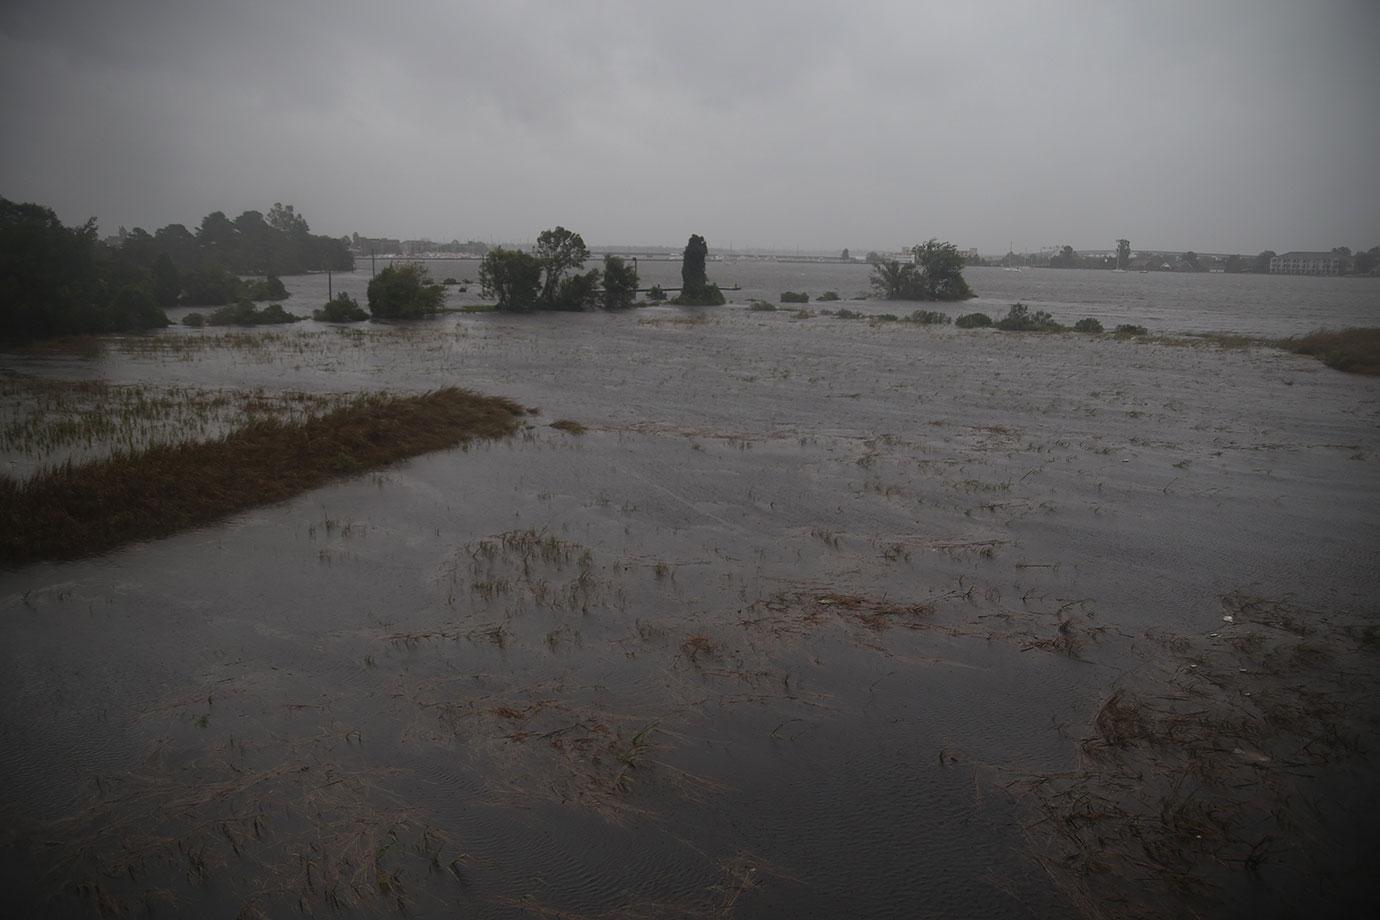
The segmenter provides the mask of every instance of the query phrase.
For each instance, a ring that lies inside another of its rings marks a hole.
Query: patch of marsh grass
[[[368,395],[326,414],[288,423],[271,418],[252,422],[220,439],[205,442],[154,446],[143,450],[118,453],[106,459],[45,470],[23,482],[0,478],[0,563],[15,564],[41,559],[69,559],[107,551],[128,542],[159,537],[213,521],[251,507],[281,501],[342,476],[354,475],[423,453],[453,447],[473,439],[506,437],[515,431],[525,410],[509,400],[448,388],[417,396]]]
[[[1380,377],[1380,327],[1353,327],[1334,331],[1320,328],[1303,336],[1286,338],[1279,342],[1279,347],[1294,353],[1316,357],[1329,367],[1346,372]]]

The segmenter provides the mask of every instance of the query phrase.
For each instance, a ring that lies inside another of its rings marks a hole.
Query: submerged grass
[[[0,563],[16,564],[41,559],[67,559],[98,553],[131,541],[160,537],[259,505],[283,500],[342,476],[353,475],[426,452],[453,447],[475,438],[497,438],[513,433],[526,410],[509,400],[448,388],[417,396],[367,395],[340,409],[298,422],[255,421],[221,439],[199,443],[154,446],[142,451],[121,453],[104,460],[43,471],[24,482],[0,479]]]

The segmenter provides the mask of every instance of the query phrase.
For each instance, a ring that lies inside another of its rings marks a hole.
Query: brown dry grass
[[[159,537],[207,523],[254,506],[281,501],[342,476],[354,475],[430,451],[454,447],[471,439],[504,437],[514,432],[525,410],[509,400],[449,388],[417,396],[369,395],[328,414],[294,423],[267,420],[252,423],[220,440],[201,443],[155,446],[143,451],[119,454],[104,460],[46,471],[24,482],[0,479],[0,563],[16,564],[41,559],[69,559],[106,551],[131,541]]]
[[[1292,352],[1316,357],[1329,367],[1347,372],[1375,376],[1380,376],[1380,327],[1356,327],[1336,331],[1326,330],[1317,330],[1304,336],[1281,340],[1280,347]]]

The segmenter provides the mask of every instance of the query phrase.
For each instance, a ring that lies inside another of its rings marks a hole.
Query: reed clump
[[[415,396],[367,395],[329,413],[296,421],[256,420],[220,439],[204,442],[154,446],[79,465],[68,464],[36,474],[25,482],[0,478],[0,564],[16,564],[42,559],[70,559],[104,552],[132,541],[160,537],[260,505],[281,501],[340,477],[353,475],[434,450],[450,448],[476,438],[497,438],[513,434],[526,410],[510,400],[449,388]]]

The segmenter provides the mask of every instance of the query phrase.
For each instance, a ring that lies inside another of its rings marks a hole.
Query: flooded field
[[[1380,785],[1374,751],[1380,704],[1380,383],[1272,349],[1008,334],[748,311],[741,304],[712,309],[650,308],[624,314],[454,315],[409,326],[328,327],[309,322],[267,332],[171,329],[153,336],[108,339],[87,353],[1,355],[9,475],[123,446],[212,434],[256,414],[318,413],[360,392],[466,387],[539,409],[516,437],[405,462],[195,531],[83,561],[0,572],[0,840],[8,915],[723,917],[1293,916],[1359,913],[1377,897],[1367,870]],[[1301,332],[1336,318],[1291,325],[1275,312],[1252,328],[1161,319],[1155,331]],[[299,313],[324,300],[324,278],[293,279]]]

